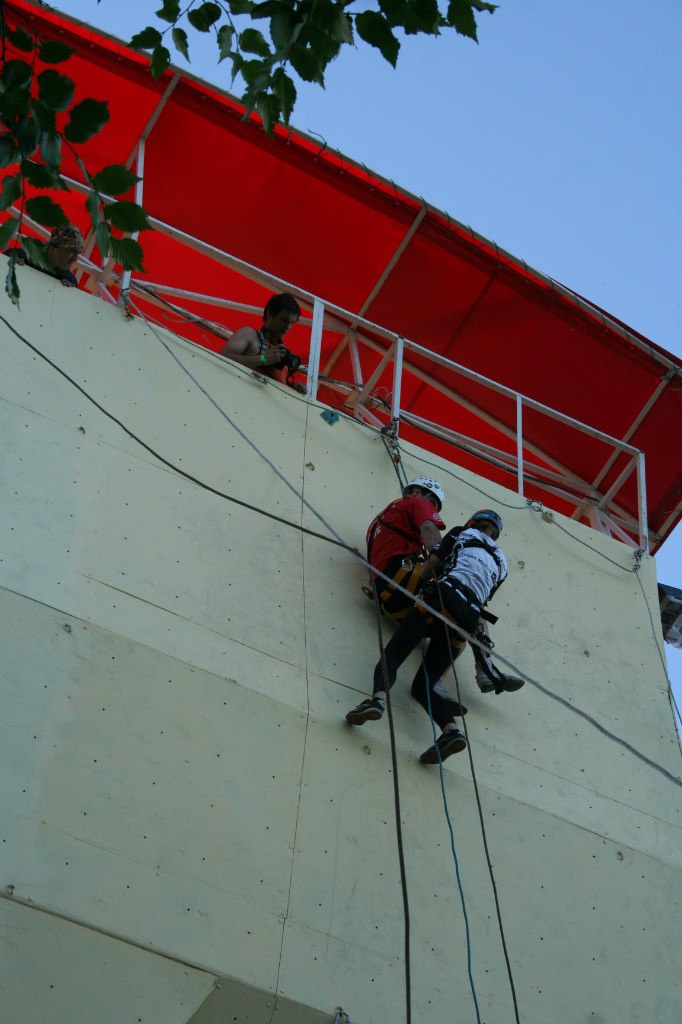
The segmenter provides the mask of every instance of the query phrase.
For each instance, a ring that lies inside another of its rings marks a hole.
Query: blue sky
[[[438,39],[405,38],[396,72],[368,45],[346,49],[326,75],[326,89],[301,84],[293,123],[447,212],[533,266],[580,293],[682,359],[682,21],[681,0],[501,0],[495,15],[479,15],[479,45],[450,33]],[[58,0],[56,7],[124,39],[151,21],[159,0],[122,5],[119,0]],[[657,558],[659,580],[682,588],[682,527],[678,527]],[[190,37],[191,72],[229,90],[228,69]],[[682,653],[664,645],[678,705],[682,705]],[[682,423],[677,438],[662,438],[676,460],[682,460]]]

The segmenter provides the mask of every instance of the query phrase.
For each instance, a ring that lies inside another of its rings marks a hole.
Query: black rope
[[[486,860],[493,893],[497,919],[506,967],[513,1003],[516,1024],[520,1024],[517,997],[506,940],[498,894],[497,886],[494,875],[489,849],[481,800],[472,752],[471,744],[466,722],[466,717],[462,715],[462,721],[467,742],[467,750]],[[455,680],[457,699],[461,706],[462,697],[458,675],[455,666],[455,660],[453,656],[448,627],[442,623],[451,663],[451,667]],[[437,590],[442,614],[446,611],[439,582],[437,582]]]
[[[406,1009],[406,1024],[411,1024],[411,972],[410,949],[410,923],[409,904],[402,832],[399,783],[394,726],[388,672],[384,648],[379,598],[375,578],[372,582],[377,621],[377,629],[381,663],[386,695],[386,707],[388,715],[392,768],[397,842],[403,904],[404,924],[405,993]]]
[[[418,600],[416,596],[403,588],[375,568],[370,567],[357,549],[343,542],[261,509],[216,488],[193,476],[161,455],[99,403],[67,373],[17,331],[1,314],[0,321],[25,345],[72,385],[94,406],[162,464],[199,487],[219,497],[300,532],[342,548],[352,554],[366,568],[370,568],[381,578],[414,602]],[[585,720],[607,738],[620,745],[643,763],[657,771],[676,785],[682,788],[682,780],[642,753],[626,741],[602,726],[591,716],[527,675],[523,671],[501,655],[498,650],[495,658],[548,697]],[[463,637],[480,648],[484,649],[476,637],[458,630]],[[506,507],[519,508],[521,507],[508,505]],[[445,469],[456,479],[456,475]]]

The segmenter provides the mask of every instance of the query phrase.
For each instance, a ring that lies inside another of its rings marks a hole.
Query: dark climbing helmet
[[[480,523],[487,522],[491,523],[496,527],[498,535],[502,532],[503,525],[501,517],[494,511],[490,509],[485,509],[477,512],[472,516],[466,524],[466,527],[475,526]]]

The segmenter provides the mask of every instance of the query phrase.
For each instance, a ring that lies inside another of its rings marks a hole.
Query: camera
[[[282,370],[287,368],[290,374],[294,374],[299,369],[301,362],[301,358],[286,348],[284,355],[281,361],[276,365],[275,369]]]

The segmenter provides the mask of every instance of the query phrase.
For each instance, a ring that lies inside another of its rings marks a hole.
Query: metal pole
[[[322,331],[325,305],[317,296],[314,301],[309,359],[308,364],[307,391],[312,401],[317,399],[319,372],[322,342]]]
[[[402,381],[403,359],[403,338],[398,336],[396,345],[394,363],[393,388],[391,412],[392,420],[398,422],[400,417],[401,383]]]
[[[644,553],[648,553],[649,549],[648,534],[648,523],[645,470],[645,456],[643,451],[639,451],[637,459],[638,504],[638,513],[640,532],[640,546]]]
[[[143,201],[143,179],[144,173],[145,141],[142,137],[138,143],[137,152],[136,169],[136,173],[140,180],[135,184],[135,202],[141,206]],[[124,270],[121,277],[119,293],[119,303],[120,307],[125,305],[124,295],[130,288],[131,270]],[[137,240],[140,232],[136,231],[130,236],[133,240]]]
[[[518,392],[516,396],[517,418],[517,428],[516,432],[517,448],[517,466],[518,492],[522,497],[524,494],[524,475],[523,452],[522,398]]]

